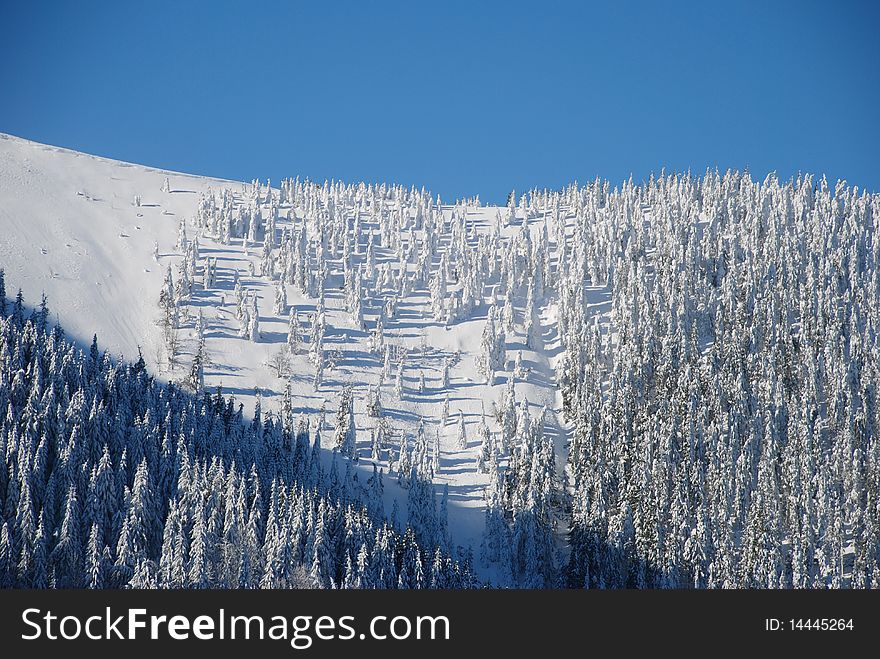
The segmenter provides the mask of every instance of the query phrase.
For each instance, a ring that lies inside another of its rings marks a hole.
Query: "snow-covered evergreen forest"
[[[21,292],[9,308],[0,297],[0,406],[7,411],[0,425],[2,529],[0,533],[0,587],[160,588],[468,588],[475,583],[468,567],[449,557],[444,507],[438,508],[432,489],[413,468],[408,525],[385,519],[381,498],[384,479],[376,470],[366,482],[335,460],[327,471],[322,465],[320,428],[301,416],[262,417],[259,407],[247,423],[233,398],[207,392],[197,395],[154,381],[141,359],[133,364],[116,363],[93,342],[88,354],[69,343],[60,327],[49,328],[46,301],[26,319]]]
[[[44,303],[27,312],[19,296],[4,312],[0,404],[6,469],[0,480],[4,525],[0,563],[6,585],[446,587],[878,587],[880,467],[877,328],[880,299],[880,195],[804,175],[790,181],[755,180],[746,172],[660,175],[640,184],[601,181],[510,194],[504,206],[486,206],[477,198],[446,203],[423,188],[301,179],[243,184],[199,179],[102,160],[85,164],[86,175],[51,188],[58,200],[7,204],[5,214],[74,207],[68,222],[30,216],[20,232],[46,251],[29,257],[22,244],[0,247],[7,278],[36,299],[44,289],[74,344],[50,321]],[[28,165],[50,173],[67,153],[28,154]],[[105,328],[114,352],[140,357],[135,362],[107,355],[88,339]],[[104,226],[88,254],[69,255]],[[53,265],[49,277],[35,265],[42,258]]]

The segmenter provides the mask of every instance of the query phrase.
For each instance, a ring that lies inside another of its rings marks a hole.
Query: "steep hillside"
[[[343,389],[352,386],[356,454],[366,477],[374,464],[395,478],[386,479],[386,508],[406,511],[406,483],[398,487],[395,475],[401,470],[401,450],[427,457],[438,494],[448,485],[452,539],[478,552],[484,525],[484,490],[490,479],[488,455],[501,440],[501,405],[513,377],[516,401],[527,401],[530,417],[542,417],[561,470],[567,441],[553,369],[560,353],[552,294],[534,300],[535,313],[527,319],[525,280],[510,283],[519,293],[510,303],[502,349],[490,384],[477,367],[487,351],[483,337],[491,302],[502,292],[499,275],[486,277],[504,264],[479,263],[479,287],[471,291],[461,269],[475,266],[473,247],[482,241],[496,253],[502,244],[523,239],[521,259],[532,260],[530,234],[540,237],[546,213],[471,204],[443,205],[422,190],[287,182],[281,189],[167,172],[2,136],[0,154],[0,258],[9,287],[21,286],[32,301],[45,291],[52,310],[73,338],[86,345],[94,333],[112,353],[134,358],[140,348],[150,371],[161,378],[187,382],[197,353],[203,361],[203,387],[235,394],[250,415],[258,398],[264,412],[281,413],[287,388],[292,409],[325,419],[325,432],[332,440]],[[171,350],[159,298],[170,271],[175,318]],[[298,237],[308,261],[294,274],[290,244]],[[352,313],[350,287],[354,271],[361,281],[359,317]],[[315,324],[321,318],[321,381],[316,387]],[[295,311],[300,341],[289,351],[290,311]],[[366,409],[376,390],[383,408],[382,423]],[[242,301],[258,324],[255,335],[242,324]],[[377,346],[376,326],[381,317],[383,346]],[[443,269],[443,291],[438,291],[437,269]],[[286,304],[275,303],[282,282]],[[266,228],[270,216],[272,239],[268,249]],[[547,266],[554,267],[555,256],[546,254]],[[501,303],[494,311],[501,326]]]

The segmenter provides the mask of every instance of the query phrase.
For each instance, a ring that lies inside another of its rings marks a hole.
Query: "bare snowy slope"
[[[96,331],[102,345],[116,355],[135,356],[140,345],[148,362],[156,362],[153,346],[156,311],[153,302],[165,271],[151,257],[154,242],[164,243],[175,234],[179,218],[193,214],[199,194],[209,186],[235,185],[202,177],[175,174],[44,145],[0,133],[0,258],[11,286],[21,286],[33,304],[44,291],[49,297],[51,307],[71,335],[81,341],[88,341]],[[172,193],[160,192],[166,175],[172,182]],[[141,196],[141,206],[135,206],[135,195]]]
[[[325,447],[331,444],[339,395],[345,385],[353,386],[359,468],[370,473],[374,462],[389,475],[396,473],[399,442],[410,443],[421,423],[429,444],[440,446],[434,484],[449,487],[450,530],[456,543],[478,547],[484,524],[484,489],[490,477],[475,468],[482,447],[478,430],[484,421],[494,435],[500,427],[491,412],[514,376],[514,357],[523,351],[515,389],[517,400],[527,399],[533,418],[546,406],[545,433],[554,439],[558,464],[563,465],[568,433],[561,420],[554,370],[560,351],[555,324],[555,302],[550,295],[537,304],[537,324],[528,340],[521,299],[514,310],[515,322],[504,339],[507,357],[490,385],[475,369],[490,303],[500,291],[485,289],[466,316],[438,323],[427,281],[399,297],[395,311],[386,315],[378,279],[364,298],[361,323],[353,318],[342,287],[347,270],[332,252],[326,259],[324,375],[317,387],[307,344],[290,356],[290,373],[282,378],[268,365],[287,344],[290,307],[302,323],[305,342],[319,312],[317,298],[287,284],[285,310],[279,314],[275,300],[278,279],[264,274],[263,245],[209,231],[199,204],[226,194],[231,209],[254,204],[278,215],[277,230],[286,237],[301,229],[305,237],[315,238],[314,214],[328,213],[328,208],[287,202],[275,189],[261,199],[259,186],[169,172],[82,154],[0,134],[0,259],[9,289],[21,287],[31,304],[45,291],[51,310],[72,337],[86,344],[96,332],[103,348],[135,358],[139,345],[152,372],[166,379],[185,379],[197,349],[199,313],[202,319],[205,357],[204,386],[222,388],[242,399],[249,414],[258,394],[264,411],[280,412],[284,389],[289,386],[294,411],[314,415],[326,408]],[[176,278],[185,256],[180,239],[181,220],[189,241],[198,243],[198,283],[204,278],[203,266],[215,258],[216,278],[210,285],[192,285],[180,326],[180,353],[173,368],[164,349],[158,298],[169,266]],[[442,219],[437,253],[450,252],[453,240],[473,241],[494,231],[498,241],[509,241],[519,232],[540,231],[545,214],[501,226],[497,220],[507,208],[459,205],[434,208]],[[376,278],[400,262],[402,247],[416,244],[416,220],[389,201],[377,214],[397,214],[410,239],[375,248]],[[353,188],[354,256],[347,257],[365,264],[368,248],[360,236],[380,233],[375,206],[371,211]],[[378,420],[366,413],[366,399],[371,386],[377,386],[391,431],[375,460],[370,442]],[[248,291],[258,306],[259,338],[243,336],[234,298],[235,282]],[[372,333],[379,318],[384,319],[384,340],[404,363],[400,395],[382,352],[374,350]],[[406,494],[391,477],[385,476],[386,508],[389,515],[395,498],[406,515]],[[448,387],[442,384],[443,363],[450,364]],[[412,254],[403,269],[420,267]],[[599,310],[604,291],[593,292]],[[442,419],[447,393],[449,418]],[[467,236],[456,235],[456,221]],[[464,446],[460,440],[462,422],[465,430]]]

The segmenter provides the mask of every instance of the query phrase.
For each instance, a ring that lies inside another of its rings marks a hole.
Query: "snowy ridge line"
[[[157,167],[147,166],[137,163],[77,151],[69,148],[45,144],[8,133],[0,132],[0,140],[6,140],[24,145],[45,149],[79,158],[84,156],[88,158],[108,164],[124,167],[135,167],[147,172],[168,176],[202,179],[220,184],[231,185],[240,184],[237,181],[215,177],[191,174]]]

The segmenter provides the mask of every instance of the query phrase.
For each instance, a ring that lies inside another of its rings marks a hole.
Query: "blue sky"
[[[294,176],[399,182],[427,186],[447,199],[478,194],[486,201],[502,201],[510,188],[560,187],[572,180],[646,178],[652,171],[746,167],[761,177],[772,169],[787,177],[800,170],[822,173],[880,191],[880,3],[872,2],[563,2],[194,2],[4,2],[0,7],[0,132],[159,167],[245,180]]]

